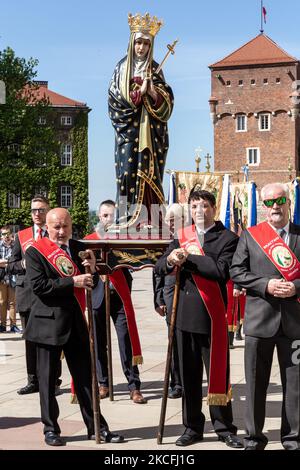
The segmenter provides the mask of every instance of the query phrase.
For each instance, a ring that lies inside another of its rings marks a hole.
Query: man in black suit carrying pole
[[[236,235],[225,228],[221,222],[214,220],[216,212],[216,201],[214,195],[204,190],[192,191],[189,197],[190,211],[194,223],[190,226],[178,231],[178,238],[172,242],[164,255],[158,260],[155,270],[158,275],[167,275],[177,266],[181,268],[180,289],[177,312],[176,327],[181,381],[183,388],[183,423],[186,431],[176,442],[176,446],[187,446],[203,440],[205,417],[202,411],[203,360],[205,364],[209,382],[208,399],[212,423],[220,441],[233,448],[241,448],[242,444],[236,435],[238,429],[234,425],[230,398],[228,337],[226,319],[226,284],[229,278],[229,269],[238,239]]]
[[[247,435],[245,439],[245,450],[263,450],[269,441],[263,432],[267,390],[270,377],[274,350],[276,346],[283,391],[283,400],[281,422],[281,443],[286,450],[300,450],[300,368],[295,349],[300,338],[300,226],[295,225],[289,221],[290,203],[288,186],[280,183],[273,183],[262,187],[261,194],[266,213],[266,221],[248,229],[241,234],[237,250],[233,258],[231,276],[234,282],[248,291],[244,324],[245,342],[246,409],[245,421]]]
[[[85,309],[85,289],[92,289],[97,283],[99,278],[95,271],[96,260],[91,250],[90,259],[86,259],[82,262],[77,254],[85,247],[81,243],[71,239],[72,223],[69,212],[62,208],[51,209],[47,214],[46,222],[49,238],[44,238],[36,242],[26,250],[26,265],[28,279],[32,287],[32,302],[31,313],[23,336],[28,340],[36,343],[37,353],[37,365],[42,421],[44,425],[45,442],[49,445],[60,446],[65,443],[60,436],[60,428],[58,424],[59,409],[55,396],[55,383],[61,354],[63,350],[71,374],[73,378],[76,392],[89,439],[95,439],[92,404],[92,387],[91,364],[87,323],[84,315]],[[117,443],[124,441],[123,436],[111,433],[103,416],[100,416],[100,432],[102,441]],[[92,274],[82,274],[85,266],[89,266]]]

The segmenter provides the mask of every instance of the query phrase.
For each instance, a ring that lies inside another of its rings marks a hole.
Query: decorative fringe
[[[225,394],[217,394],[209,393],[207,396],[207,404],[210,405],[223,406],[227,406],[227,395]]]
[[[77,395],[75,394],[71,394],[71,398],[70,403],[73,404],[77,404],[79,403],[77,397]]]
[[[139,355],[137,356],[133,356],[132,360],[132,364],[135,365],[143,364],[143,356]]]

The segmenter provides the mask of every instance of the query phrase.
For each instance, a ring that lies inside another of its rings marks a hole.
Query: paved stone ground
[[[168,451],[180,450],[175,445],[176,438],[184,431],[181,422],[181,400],[168,400],[164,441],[160,447],[156,443],[156,436],[160,413],[167,341],[167,331],[165,321],[154,312],[152,301],[152,282],[150,270],[144,270],[134,274],[133,295],[144,358],[144,364],[140,367],[143,394],[148,398],[148,404],[144,405],[133,404],[130,399],[120,365],[117,342],[113,326],[113,356],[115,400],[111,402],[107,399],[101,401],[101,410],[109,423],[111,430],[124,434],[126,442],[120,445],[104,444],[97,446],[86,438],[86,431],[78,406],[70,404],[70,378],[65,361],[63,361],[62,388],[63,392],[58,398],[62,436],[66,441],[66,446],[55,449],[61,451],[66,450],[103,449],[110,450],[149,450]],[[0,334],[0,449],[55,450],[44,444],[43,438],[38,394],[19,396],[15,391],[26,383],[24,352],[24,342],[20,335],[8,333]],[[269,442],[267,449],[280,449],[280,425],[281,391],[279,369],[275,358],[269,387],[265,427]],[[238,342],[231,352],[231,379],[233,386],[233,407],[235,422],[239,429],[239,434],[243,436],[243,417],[245,402],[245,385],[243,367],[244,342]],[[204,441],[188,448],[189,451],[202,450],[230,450],[226,446],[218,441],[208,417],[208,409],[204,400],[204,412],[207,418],[205,429]]]

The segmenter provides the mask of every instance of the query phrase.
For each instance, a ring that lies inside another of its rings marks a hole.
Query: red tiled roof
[[[294,63],[299,61],[295,58],[287,53],[274,42],[274,41],[264,34],[260,34],[221,60],[209,66],[210,68],[225,67],[234,67],[250,65],[264,65],[282,63]]]
[[[81,102],[71,99],[52,91],[48,89],[48,82],[36,82],[40,86],[36,89],[32,89],[31,91],[34,95],[36,99],[47,98],[52,106],[73,107],[86,107],[86,103]]]

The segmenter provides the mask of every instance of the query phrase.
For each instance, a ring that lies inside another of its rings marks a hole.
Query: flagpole
[[[261,27],[260,32],[262,33],[264,32],[263,27],[263,0],[261,0],[261,10],[260,8],[261,14]]]

